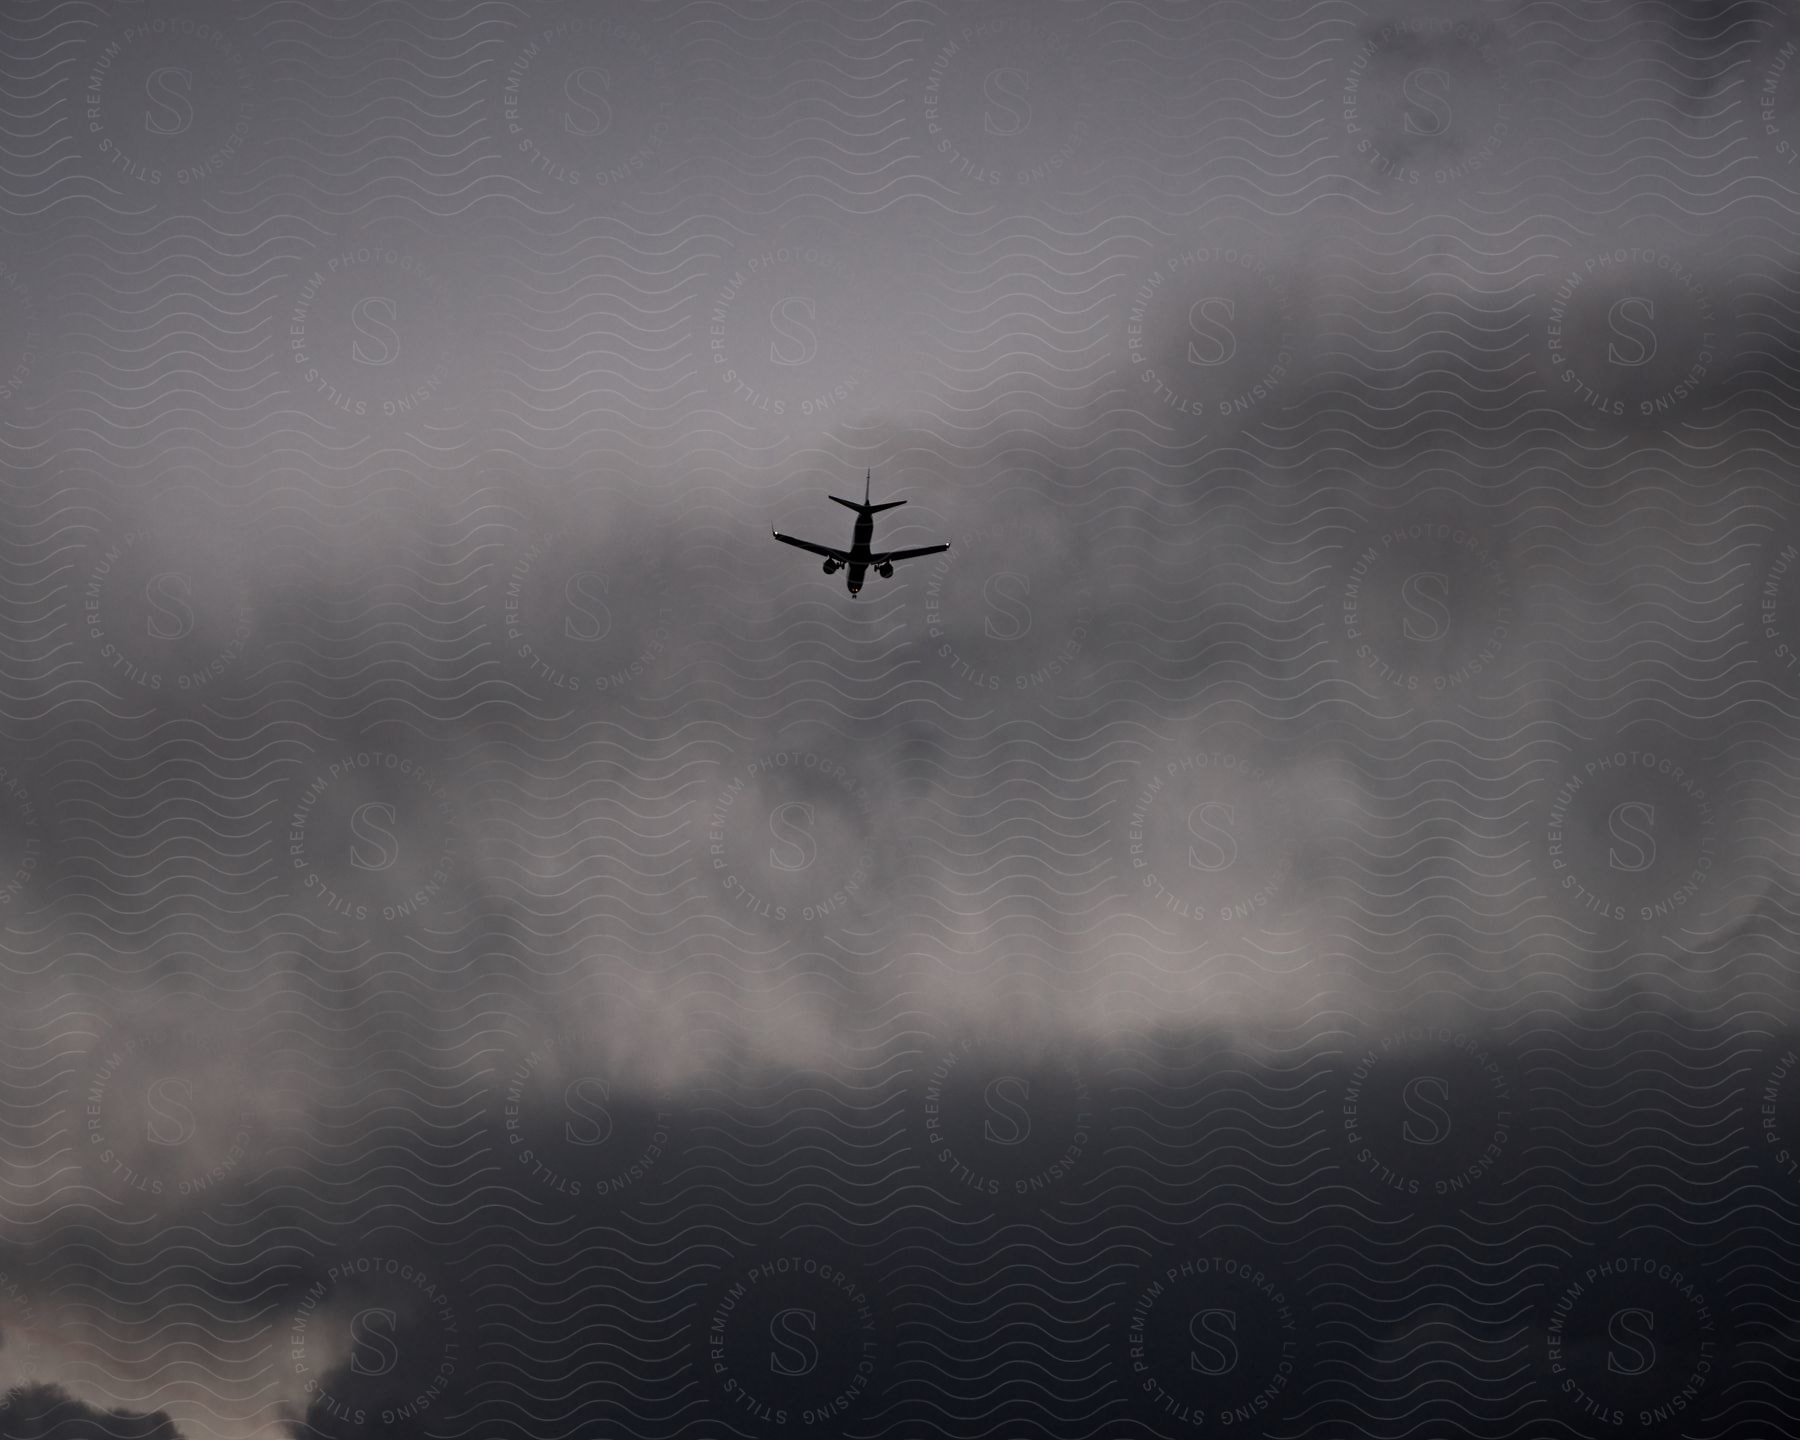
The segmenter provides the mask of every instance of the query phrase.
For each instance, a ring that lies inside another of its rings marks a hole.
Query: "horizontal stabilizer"
[[[836,502],[861,514],[874,514],[906,504],[906,500],[878,503],[857,502],[833,495],[828,497]]]

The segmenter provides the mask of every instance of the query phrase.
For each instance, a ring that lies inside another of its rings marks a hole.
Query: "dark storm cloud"
[[[0,1435],[7,1440],[73,1440],[77,1437],[89,1437],[93,1440],[182,1440],[182,1436],[165,1413],[140,1414],[124,1409],[102,1410],[82,1403],[53,1385],[35,1385],[9,1391],[0,1403]]]
[[[1755,1360],[1759,1348],[1786,1345],[1779,1274],[1751,1261],[1773,1237],[1760,1219],[1677,1231],[1659,1218],[1673,1206],[1703,1218],[1743,1204],[1665,1159],[1646,1177],[1622,1162],[1655,1137],[1659,1155],[1684,1155],[1765,1086],[1768,1058],[1793,1047],[1793,1032],[1746,1038],[1646,1010],[1640,1022],[1611,1032],[1611,1061],[1640,1081],[1595,1088],[1592,1026],[1547,1024],[1512,1040],[1450,1026],[1387,1027],[1264,1051],[1224,1030],[1170,1025],[1122,1047],[1034,1056],[955,1048],[840,1082],[817,1077],[791,1111],[758,1117],[760,1088],[707,1096],[688,1131],[628,1189],[567,1194],[512,1161],[503,1123],[462,1135],[473,1185],[421,1188],[415,1140],[394,1132],[340,1155],[316,1126],[308,1148],[314,1183],[355,1159],[367,1177],[342,1208],[317,1193],[295,1209],[267,1203],[270,1193],[299,1194],[300,1174],[271,1171],[224,1206],[164,1205],[158,1224],[207,1247],[164,1267],[163,1296],[125,1284],[135,1244],[70,1218],[39,1233],[62,1255],[63,1292],[109,1317],[109,1382],[200,1402],[190,1436],[239,1396],[267,1435],[439,1434],[444,1423],[548,1423],[619,1313],[655,1317],[647,1364],[670,1381],[638,1396],[612,1385],[584,1400],[592,1419],[658,1425],[692,1406],[710,1341],[707,1321],[751,1257],[828,1254],[886,1295],[924,1296],[947,1279],[915,1256],[832,1241],[836,1225],[872,1223],[892,1203],[954,1208],[965,1224],[1079,1217],[1121,1186],[1144,1195],[1131,1241],[1110,1252],[1077,1349],[1105,1346],[1098,1373],[1124,1412],[1154,1420],[1145,1373],[1186,1403],[1230,1407],[1264,1392],[1272,1416],[1310,1424],[1457,1412],[1470,1393],[1514,1392],[1535,1413],[1581,1413],[1562,1376],[1627,1414],[1671,1403],[1688,1382],[1706,1402],[1734,1385],[1778,1405],[1783,1383]],[[727,1236],[690,1226],[681,1244],[695,1305],[672,1309],[658,1299],[654,1260],[544,1267],[532,1258],[562,1255],[571,1223],[607,1235],[712,1184],[740,1147],[776,1144],[820,1169],[733,1215]],[[556,1071],[526,1129],[547,1165],[621,1174],[656,1129],[619,1107],[560,1104]],[[1236,1307],[1237,1324],[1211,1326],[1262,1366],[1287,1355],[1293,1368],[1206,1378],[1185,1357],[1219,1358],[1186,1330],[1190,1312]],[[998,1084],[1001,1127],[1030,1096],[1035,1124],[1025,1141],[940,1103]],[[1266,1154],[1306,1168],[1307,1224],[1270,1227],[1263,1218],[1293,1205],[1292,1178]],[[88,1417],[106,1409],[90,1363],[57,1414]],[[1760,1138],[1740,1180],[1752,1187],[1793,1183]],[[262,1189],[257,1252],[236,1254],[234,1212]],[[520,1393],[502,1404],[474,1361],[500,1353]],[[1029,1296],[1021,1314],[1054,1332],[1066,1315],[1057,1297]],[[901,1163],[884,1142],[886,1114],[926,1141]],[[619,1127],[599,1149],[561,1127],[599,1117]],[[403,1235],[426,1198],[443,1208],[428,1240]],[[902,1389],[882,1396],[892,1419],[929,1414]],[[1477,1436],[1511,1434],[1512,1415],[1459,1420]],[[1360,1239],[1373,1221],[1414,1239],[1384,1250]],[[1474,1274],[1423,1259],[1473,1249],[1484,1259]],[[860,1199],[825,1176],[886,1175]],[[1358,1295],[1357,1347],[1347,1348],[1341,1306]],[[1660,1216],[1627,1228],[1616,1217],[1649,1200]],[[1665,1356],[1665,1366],[1622,1369],[1633,1353]],[[432,1156],[440,1180],[458,1164],[448,1146]],[[1359,1398],[1341,1382],[1347,1368],[1369,1379]],[[205,1333],[184,1368],[168,1356]],[[1729,1083],[1698,1105],[1709,1075]],[[14,1413],[39,1414],[43,1390]]]

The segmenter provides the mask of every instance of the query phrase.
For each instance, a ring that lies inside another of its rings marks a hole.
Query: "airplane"
[[[812,543],[772,530],[773,539],[825,557],[823,572],[829,576],[841,567],[845,569],[848,592],[854,599],[862,588],[866,571],[872,567],[882,578],[892,578],[894,562],[947,551],[950,547],[949,542],[917,548],[884,552],[871,552],[869,546],[875,513],[905,504],[905,500],[872,504],[869,498],[872,475],[872,469],[865,476],[865,499],[860,504],[834,495],[827,497],[857,512],[850,551],[844,551]]]

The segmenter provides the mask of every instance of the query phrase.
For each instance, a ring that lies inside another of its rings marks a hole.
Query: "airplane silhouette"
[[[872,567],[882,578],[891,578],[893,562],[943,552],[950,548],[949,542],[917,548],[884,552],[871,552],[869,546],[875,513],[905,504],[905,500],[870,504],[869,493],[873,470],[865,476],[865,501],[859,503],[833,495],[827,497],[857,512],[850,551],[844,551],[812,543],[772,530],[774,539],[825,557],[823,572],[830,576],[840,567],[845,568],[848,593],[854,598],[859,594],[867,570]]]

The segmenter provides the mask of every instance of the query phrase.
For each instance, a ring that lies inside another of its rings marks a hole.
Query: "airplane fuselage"
[[[863,585],[871,554],[870,545],[874,523],[872,515],[859,514],[855,520],[849,561],[846,567],[846,583],[849,594],[853,597],[857,596]]]

